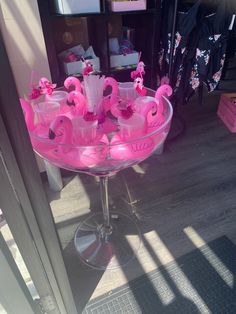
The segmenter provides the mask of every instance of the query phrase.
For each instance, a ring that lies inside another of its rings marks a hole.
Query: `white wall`
[[[36,0],[0,0],[0,25],[8,55],[13,72],[18,92],[20,97],[23,97],[29,93],[29,88],[32,70],[39,74],[39,76],[44,76],[51,80],[45,45],[38,8]],[[41,170],[45,169],[41,160],[39,162],[40,171]]]

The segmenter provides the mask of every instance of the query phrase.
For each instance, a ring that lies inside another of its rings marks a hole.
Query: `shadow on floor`
[[[156,251],[155,253],[148,242],[144,238],[144,244],[152,258],[158,268],[154,271],[144,275],[130,282],[126,285],[114,290],[109,293],[89,302],[83,313],[89,314],[92,313],[143,313],[152,314],[161,313],[165,314],[170,313],[176,314],[197,313],[235,313],[236,309],[235,299],[236,251],[235,245],[226,237],[221,237],[202,247],[201,250],[197,249],[162,267],[161,262]],[[123,270],[126,275],[126,267]]]

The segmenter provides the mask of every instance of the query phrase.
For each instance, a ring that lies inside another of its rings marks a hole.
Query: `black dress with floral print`
[[[178,103],[186,103],[195,91],[201,84],[205,83],[209,91],[213,91],[217,86],[220,80],[225,58],[225,54],[227,45],[228,28],[230,23],[232,14],[230,14],[229,7],[230,0],[214,0],[214,6],[206,6],[206,1],[200,0],[195,2],[189,9],[184,7],[179,9],[177,15],[177,21],[175,37],[175,43],[173,55],[173,68],[170,80],[172,86],[174,90],[174,100]],[[173,18],[173,0],[163,0],[163,13],[164,19],[167,19],[163,26],[162,41],[162,49],[160,59],[160,63],[161,77],[168,75],[168,71],[170,59],[171,31]]]
[[[203,14],[199,28],[199,38],[193,63],[193,70],[190,77],[189,84],[189,89],[187,95],[187,100],[198,86],[203,83],[207,86],[209,92],[213,91],[218,86],[221,76],[224,64],[229,31],[228,31],[232,15],[229,9],[231,0],[225,0],[219,2],[214,13],[205,15],[204,8],[202,8]]]
[[[176,30],[174,42],[173,61],[171,81],[172,85],[174,86],[177,80],[177,76],[179,72],[179,68],[184,62],[184,57],[186,56],[188,48],[192,45],[189,44],[191,36],[192,30],[196,27],[197,23],[197,16],[200,4],[200,0],[194,5],[189,8],[184,6],[179,8],[180,9],[177,13],[177,17]],[[168,75],[170,58],[171,48],[171,37],[173,20],[174,2],[173,0],[164,0],[162,6],[163,13],[162,34],[162,48],[159,60],[161,72],[161,77]]]

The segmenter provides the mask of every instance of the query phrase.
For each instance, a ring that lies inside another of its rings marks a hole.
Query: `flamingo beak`
[[[72,100],[71,102],[68,98],[67,103],[68,106],[73,106],[71,105],[75,106],[75,102]]]
[[[152,114],[152,116],[155,116],[157,113],[157,109],[153,109]]]
[[[49,134],[49,139],[52,139],[50,140],[55,139],[56,135],[54,131],[50,128],[49,129],[49,133],[48,136]]]

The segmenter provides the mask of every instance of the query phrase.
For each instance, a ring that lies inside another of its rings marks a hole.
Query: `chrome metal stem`
[[[101,231],[104,237],[112,233],[112,227],[110,223],[110,214],[108,200],[108,176],[103,176],[105,177],[100,177],[100,189],[102,205],[104,222],[103,221],[103,226],[101,227]]]

